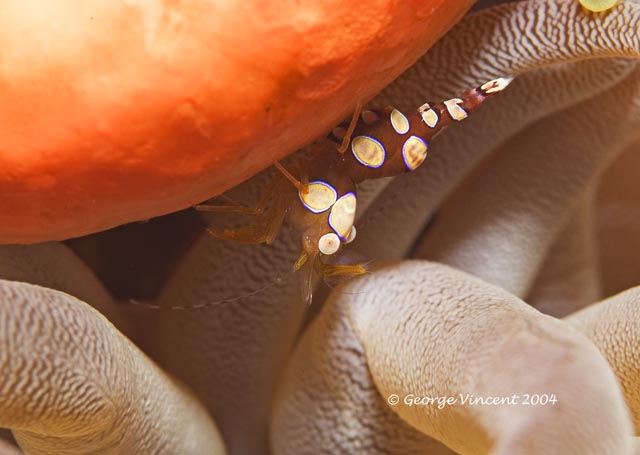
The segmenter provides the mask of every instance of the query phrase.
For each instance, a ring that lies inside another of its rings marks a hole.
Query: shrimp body
[[[268,210],[264,210],[256,224],[248,227],[211,233],[219,237],[249,243],[272,242],[283,221],[286,217],[301,235],[301,254],[293,268],[297,270],[305,266],[321,275],[354,275],[366,273],[364,265],[329,265],[323,259],[338,252],[343,245],[353,241],[356,235],[354,224],[357,205],[357,184],[365,180],[398,175],[415,170],[425,161],[430,143],[437,134],[449,125],[464,120],[490,96],[503,90],[512,79],[499,78],[463,93],[458,97],[439,103],[425,103],[408,116],[392,107],[376,110],[367,110],[356,114],[348,127],[342,126],[336,127],[327,138],[314,144],[308,154],[296,163],[297,175],[284,168],[279,162],[275,165],[283,174],[272,188],[273,196],[269,196]],[[196,206],[200,210],[221,211],[210,206]]]

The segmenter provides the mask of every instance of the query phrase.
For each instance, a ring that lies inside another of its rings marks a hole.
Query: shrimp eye
[[[318,248],[321,253],[325,255],[331,255],[337,252],[340,246],[340,240],[338,236],[334,233],[329,233],[324,235],[319,239],[318,244]]]

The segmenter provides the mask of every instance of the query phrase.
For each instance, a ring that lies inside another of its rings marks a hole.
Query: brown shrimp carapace
[[[302,251],[294,266],[295,271],[307,266],[309,281],[313,272],[323,276],[361,275],[367,272],[364,264],[327,264],[322,258],[336,254],[342,246],[354,240],[357,231],[354,225],[357,203],[356,185],[365,180],[399,175],[417,169],[426,159],[428,147],[434,136],[450,124],[464,120],[489,97],[507,87],[512,79],[498,78],[441,103],[425,103],[409,116],[392,107],[376,110],[356,110],[349,125],[336,127],[327,138],[314,144],[307,155],[298,159],[295,164],[296,172],[291,172],[276,161],[280,174],[272,181],[256,206],[227,205],[223,206],[197,205],[195,209],[212,212],[237,212],[255,216],[255,223],[246,226],[221,231],[209,230],[216,237],[243,243],[271,243],[275,238],[284,220],[288,220],[300,234]],[[306,299],[310,300],[311,285],[308,281],[305,286]]]

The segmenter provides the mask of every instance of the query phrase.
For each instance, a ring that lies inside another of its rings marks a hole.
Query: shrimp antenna
[[[219,300],[193,304],[183,305],[177,305],[165,306],[133,299],[128,299],[124,301],[125,305],[132,307],[137,307],[155,311],[162,310],[180,311],[205,309],[242,301],[257,295],[271,288],[283,284],[289,280],[278,276],[272,281],[250,292],[237,296]]]

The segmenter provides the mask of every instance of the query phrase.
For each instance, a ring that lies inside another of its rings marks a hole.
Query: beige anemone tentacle
[[[560,64],[593,59],[622,57],[635,59],[639,57],[640,5],[636,0],[622,0],[609,13],[596,15],[588,13],[578,4],[571,0],[529,0],[520,2],[508,3],[472,14],[463,19],[416,64],[383,91],[382,96],[405,103],[406,107],[413,107],[421,103],[425,95],[441,97],[451,96],[450,90],[461,91],[489,78],[522,74]],[[549,86],[546,88],[559,94],[562,88]],[[573,91],[576,95],[584,89],[577,85]],[[605,82],[603,77],[598,77],[600,83]]]
[[[631,411],[636,429],[636,434],[640,434],[640,352],[638,348],[640,344],[640,286],[619,294],[565,318],[568,323],[582,332],[599,348],[616,374],[624,392],[626,401]]]
[[[360,221],[358,233],[364,251],[371,257],[382,259],[396,259],[405,256],[427,221],[436,209],[460,182],[489,154],[518,131],[539,120],[606,90],[625,78],[636,66],[636,61],[619,61],[611,57],[639,58],[640,54],[640,5],[624,0],[610,14],[597,16],[587,13],[574,1],[547,0],[512,3],[468,16],[418,62],[375,99],[376,104],[392,104],[405,109],[411,109],[428,99],[439,99],[456,95],[462,87],[475,85],[491,77],[513,74],[522,74],[506,91],[483,107],[476,115],[437,138],[432,145],[426,162],[419,170],[392,183]],[[397,219],[403,219],[402,229],[398,229]]]
[[[156,303],[166,309],[156,313],[140,310],[148,329],[156,334],[150,348],[151,355],[191,387],[215,417],[232,453],[264,453],[268,450],[267,429],[269,412],[277,379],[294,342],[307,307],[302,301],[298,281],[300,275],[293,275],[291,268],[297,253],[297,244],[291,245],[288,251],[274,251],[269,246],[239,245],[229,242],[221,242],[205,234],[197,240],[189,255],[179,266]],[[197,308],[188,310],[178,311],[168,309],[177,305]]]
[[[598,233],[600,261],[604,295],[611,295],[640,283],[640,219],[640,187],[637,183],[640,166],[640,139],[627,147],[626,151],[616,160],[603,176],[598,192],[596,222]]]
[[[110,320],[120,331],[129,336],[135,333],[130,321],[126,317],[121,308],[115,304],[110,294],[88,266],[65,245],[58,242],[49,242],[32,245],[0,245],[0,278],[6,280],[27,282],[70,294],[79,299],[90,303],[93,307]]]
[[[563,322],[542,314],[510,294],[469,275],[441,265],[409,260],[380,270],[364,278],[355,280],[334,292],[327,305],[303,337],[289,365],[271,428],[275,454],[325,453],[427,453],[433,442],[423,438],[421,452],[418,435],[405,440],[409,448],[401,446],[408,424],[419,432],[441,441],[461,455],[520,455],[539,454],[624,455],[633,453],[632,427],[622,394],[611,369],[589,340]],[[468,394],[487,399],[494,397],[512,399],[509,405],[462,405],[462,398]],[[409,404],[413,398],[426,396],[452,398],[457,401],[438,408],[438,404]],[[526,394],[555,395],[556,404],[525,406]]]
[[[0,455],[20,455],[23,453],[15,447],[9,443],[1,439],[0,440]]]
[[[563,317],[589,305],[598,300],[602,293],[595,227],[594,206],[594,190],[588,190],[559,234],[541,266],[540,271],[526,299],[529,304],[543,313],[556,317]]]
[[[69,454],[157,454],[226,453],[215,427],[204,409],[184,387],[171,379],[124,337],[99,313],[82,302],[66,294],[28,284],[0,280],[0,378],[0,427],[10,428],[25,453],[32,455]]]
[[[443,208],[438,222],[427,236],[420,249],[420,256],[449,264],[492,282],[520,296],[526,295],[552,244],[585,192],[595,185],[610,163],[622,152],[633,137],[638,135],[640,124],[640,66],[626,80],[607,92],[552,116],[534,125],[513,138],[502,147],[470,177]]]

